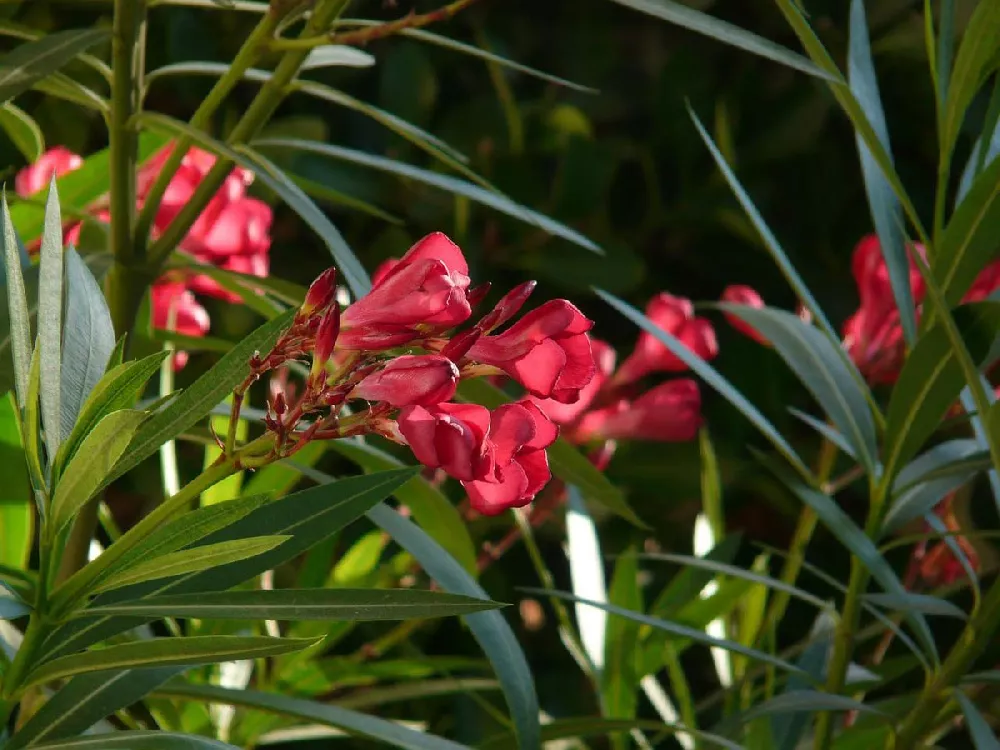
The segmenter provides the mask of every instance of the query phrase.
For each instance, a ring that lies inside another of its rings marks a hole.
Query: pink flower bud
[[[704,360],[713,359],[719,352],[714,330],[710,322],[703,318],[695,317],[692,303],[687,299],[673,296],[664,292],[655,296],[646,308],[646,315],[657,326],[681,341],[694,354]],[[625,361],[616,375],[616,383],[630,383],[654,371],[681,372],[687,369],[686,365],[650,333],[643,331],[640,335],[634,351]]]
[[[474,308],[483,301],[489,292],[492,286],[490,282],[485,282],[468,291],[467,297],[470,307]]]
[[[741,285],[732,285],[723,290],[722,301],[751,307],[762,310],[765,306],[764,301],[756,291],[749,286]],[[752,327],[737,315],[729,312],[723,312],[726,319],[735,329],[761,344],[767,345],[770,343]]]
[[[469,359],[500,368],[517,380],[534,396],[554,399],[562,403],[573,403],[578,400],[582,389],[591,381],[595,372],[595,364],[587,332],[594,324],[567,300],[552,300],[530,312],[501,334],[483,337],[469,350]]]
[[[83,164],[83,158],[62,146],[56,146],[48,150],[34,163],[19,171],[15,178],[15,189],[18,196],[26,197],[34,194],[46,188],[53,175],[58,177],[80,168]]]
[[[484,317],[476,327],[485,333],[489,333],[505,323],[518,313],[535,289],[538,282],[531,280],[519,285],[507,293],[498,303],[491,312]]]
[[[419,405],[406,407],[400,412],[398,419],[398,429],[419,462],[430,468],[440,468],[456,479],[469,481],[487,476],[493,469],[491,458],[486,451],[485,440],[490,427],[490,412],[484,407],[472,404],[442,403],[434,406],[424,407]]]
[[[351,397],[386,402],[395,408],[416,405],[426,406],[446,402],[454,396],[459,377],[459,370],[449,358],[439,355],[403,355],[389,362],[381,369],[368,376],[353,390]]]
[[[474,344],[478,341],[482,334],[478,329],[474,328],[461,333],[452,338],[442,349],[440,354],[448,358],[453,361],[459,361],[466,355]]]
[[[313,353],[313,362],[311,370],[311,377],[314,378],[323,371],[327,362],[331,357],[336,346],[340,330],[340,318],[341,312],[339,306],[333,305],[327,309],[316,334],[315,345]]]
[[[306,318],[316,312],[325,310],[334,299],[336,292],[336,268],[329,268],[312,282],[297,317]]]

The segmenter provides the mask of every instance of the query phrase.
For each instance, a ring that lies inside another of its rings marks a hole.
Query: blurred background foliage
[[[793,310],[795,301],[705,150],[687,112],[688,105],[702,119],[831,319],[839,325],[858,305],[849,262],[854,245],[871,227],[852,129],[823,82],[604,0],[482,0],[452,20],[429,29],[590,88],[584,91],[539,80],[416,39],[394,37],[369,44],[374,66],[317,68],[305,74],[420,126],[468,156],[470,168],[515,200],[578,229],[606,250],[603,258],[462,198],[394,176],[313,157],[288,157],[280,164],[307,181],[369,270],[431,230],[445,230],[464,248],[474,277],[502,290],[530,276],[541,281],[537,297],[568,296],[597,322],[595,334],[614,343],[624,358],[637,332],[589,292],[597,284],[642,306],[658,290],[710,302],[730,283],[749,283],[771,304]],[[936,158],[933,97],[924,45],[923,3],[913,0],[868,0],[874,57],[898,169],[920,212],[930,213]],[[763,442],[736,411],[703,389],[707,426],[719,455],[728,532],[743,534],[741,560],[749,564],[763,543],[786,549],[798,504],[753,463],[746,446]],[[665,551],[689,552],[694,515],[701,509],[698,443],[622,445],[609,471]],[[720,345],[719,369],[812,459],[816,436],[788,413],[787,406],[809,406],[808,398],[773,354],[730,329],[714,311]],[[147,69],[185,61],[229,61],[256,19],[222,5],[213,9],[162,5],[151,10]],[[361,113],[299,95],[286,100],[267,135],[322,140],[445,172],[430,157]],[[556,629],[522,626],[521,632],[545,706],[572,714],[593,713],[593,695],[557,641]],[[305,284],[331,263],[326,250],[289,209],[276,204],[271,275]],[[18,102],[41,126],[47,142],[87,154],[106,146],[104,128],[95,115],[31,92]],[[690,0],[688,4],[794,49],[799,45],[771,0]],[[101,2],[34,1],[0,8],[0,34],[21,24],[48,30],[91,24]],[[186,120],[210,87],[209,78],[168,76],[152,82],[146,106]],[[811,24],[844,68],[848,2],[813,0],[807,4]],[[519,547],[487,572],[484,584],[498,600],[518,601],[515,586],[537,583],[526,554]],[[353,4],[348,14],[384,20],[439,7],[439,0],[367,0]],[[809,552],[831,575],[846,580],[847,556],[841,547],[820,531]],[[234,338],[252,323],[248,313],[211,302],[214,336]],[[602,518],[602,542],[612,555],[646,536],[617,518]],[[561,529],[550,525],[540,534],[544,552],[562,588],[568,587]],[[257,84],[247,82],[238,89],[215,123],[217,136],[233,125]],[[13,144],[0,134],[0,155],[8,181],[25,160]],[[808,632],[812,615],[792,605],[783,627],[801,638]],[[454,653],[459,626],[447,622],[426,633]],[[708,659],[686,664],[692,683],[714,680]],[[443,712],[439,719],[474,725],[483,717],[467,699],[468,715]],[[504,533],[509,519],[475,522],[487,539]],[[961,31],[973,3],[956,3],[956,33]],[[977,103],[967,123],[974,133],[986,102]],[[181,384],[201,369],[197,356],[179,378]],[[72,74],[86,81],[94,72],[77,65]],[[970,146],[965,138],[956,163],[962,164]],[[850,513],[851,494],[841,495]]]

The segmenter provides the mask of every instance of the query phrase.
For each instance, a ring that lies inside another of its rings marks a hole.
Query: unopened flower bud
[[[327,362],[333,354],[340,331],[340,308],[336,304],[328,308],[317,331],[313,353],[313,360],[310,377],[314,380],[323,370]]]
[[[336,268],[329,268],[320,275],[310,286],[304,301],[296,317],[302,320],[307,319],[315,313],[324,310],[334,299],[336,292]]]
[[[482,335],[482,332],[476,328],[474,328],[458,334],[454,337],[444,346],[440,352],[441,355],[453,361],[458,361],[465,356]]]
[[[396,407],[415,405],[433,405],[448,401],[454,396],[459,377],[459,370],[451,360],[441,355],[403,355],[387,363],[385,367],[365,378],[352,392],[351,397],[384,402]]]
[[[513,317],[522,307],[535,289],[537,282],[533,281],[528,281],[519,285],[510,291],[501,299],[490,313],[485,316],[476,326],[481,332],[488,333],[502,325]]]
[[[280,392],[274,395],[272,403],[272,409],[275,415],[280,418],[286,412],[287,406],[284,395],[284,394]]]
[[[492,286],[491,282],[485,282],[468,291],[467,299],[471,307],[475,307],[483,301],[489,292]]]

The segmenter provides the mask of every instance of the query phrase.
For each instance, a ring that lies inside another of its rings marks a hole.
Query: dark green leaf
[[[637,710],[639,681],[642,677],[639,664],[640,622],[626,618],[609,618],[606,629],[604,667],[601,673],[601,687],[604,714],[617,718],[634,718]],[[643,608],[642,593],[640,589],[638,561],[634,548],[629,548],[617,560],[608,595],[611,604],[619,609],[641,612]]]
[[[349,524],[414,476],[416,469],[406,469],[365,476],[353,477],[301,491],[259,507],[239,520],[199,540],[199,544],[214,544],[226,541],[268,535],[287,535],[293,537],[271,551],[247,560],[231,563],[211,570],[157,582],[139,584],[103,594],[93,601],[93,606],[104,606],[159,594],[176,594],[226,590],[278,566],[303,553]],[[109,617],[91,617],[72,621],[58,628],[43,647],[57,654],[71,652],[142,624],[152,618]],[[112,544],[94,563],[111,564],[130,553],[115,553],[116,544]],[[84,577],[91,577],[89,564],[82,571]],[[78,588],[86,590],[87,584],[85,580]]]
[[[194,425],[229,394],[249,373],[248,360],[255,351],[267,352],[273,345],[279,336],[291,323],[296,310],[290,310],[262,325],[237,345],[208,371],[173,400],[167,407],[153,415],[137,433],[127,454],[120,460],[107,480],[108,482],[122,475],[155,452],[161,445]]]
[[[738,201],[760,237],[773,260],[797,296],[811,313],[823,331],[830,337],[831,341],[839,341],[839,337],[820,306],[789,260],[787,255],[711,137],[693,110],[689,108],[689,113],[697,130]]]
[[[72,245],[65,252],[67,298],[63,342],[61,381],[61,440],[68,439],[86,400],[103,376],[115,343],[114,330],[104,295],[93,276]]]
[[[732,46],[819,78],[830,78],[828,74],[804,57],[762,37],[672,0],[613,0],[622,5],[691,30]]]
[[[521,748],[535,750],[539,747],[539,710],[533,678],[525,657],[512,630],[499,612],[492,611],[466,616],[465,621],[492,664],[500,682],[511,713]],[[382,503],[368,511],[368,517],[416,559],[428,574],[446,590],[486,600],[489,596],[446,551],[418,527]]]
[[[149,669],[104,671],[75,677],[60,689],[26,722],[5,747],[5,750],[19,750],[31,744],[79,735],[107,716],[134,703],[181,671],[182,667],[161,667]]]
[[[955,689],[951,694],[959,704],[965,717],[967,730],[971,738],[975,750],[1000,750],[1000,744],[990,725],[973,703],[961,689]]]
[[[248,559],[268,551],[288,540],[289,536],[273,535],[248,538],[206,545],[164,554],[144,560],[116,573],[106,576],[91,592],[96,593],[154,580],[195,573],[229,563]]]
[[[166,637],[116,645],[57,658],[41,665],[29,673],[23,684],[28,686],[97,671],[178,665],[191,666],[279,655],[303,649],[315,643],[314,639],[277,638],[253,636],[219,636]]]
[[[395,494],[399,501],[408,507],[417,523],[452,555],[473,576],[477,575],[477,556],[467,525],[455,507],[443,493],[421,476],[416,476],[398,489]],[[331,440],[330,447],[357,464],[367,473],[399,468],[404,465],[392,456],[359,439]]]
[[[770,457],[757,453],[758,459],[794,493],[804,503],[815,511],[818,516],[840,543],[861,561],[874,579],[881,585],[886,593],[905,597],[907,592],[894,571],[875,545],[830,496],[807,486]],[[927,654],[936,659],[937,651],[934,640],[926,621],[921,612],[911,609],[906,612],[906,616]]]
[[[963,620],[969,619],[966,613],[950,602],[935,596],[907,592],[902,595],[897,593],[891,594],[865,594],[865,599],[872,604],[889,610],[901,612],[912,611],[920,612],[924,614],[951,617]]]
[[[112,413],[100,420],[94,429],[82,442],[79,451],[68,464],[62,477],[55,489],[51,507],[52,524],[55,531],[59,531],[73,519],[76,514],[99,489],[106,484],[107,477],[112,473],[116,461],[122,456],[139,427],[146,419],[147,415],[143,412],[132,410],[121,410]]]
[[[131,602],[92,608],[76,613],[80,615],[104,615],[217,619],[318,620],[353,621],[402,620],[460,615],[503,607],[499,603],[478,598],[430,591],[399,589],[281,589],[275,590],[237,591],[152,596]]]
[[[524,592],[541,596],[548,596],[574,602],[578,602],[603,609],[613,615],[617,615],[656,629],[689,639],[700,644],[719,648],[765,663],[773,665],[790,673],[797,674],[803,672],[800,668],[780,658],[764,652],[744,646],[736,642],[711,636],[700,630],[605,603],[582,599],[566,592],[524,587]]]
[[[854,711],[876,715],[885,716],[882,712],[867,704],[849,697],[810,690],[800,690],[787,692],[762,702],[739,717],[745,723],[755,718],[782,713],[808,713],[813,714],[823,711]]]
[[[102,733],[97,735],[31,745],[39,750],[102,750],[106,748],[122,747],[131,750],[239,750],[234,745],[205,737],[189,734],[159,730],[155,731],[127,730],[110,733]]]
[[[979,2],[972,14],[958,49],[950,79],[940,127],[940,148],[946,160],[950,158],[968,107],[988,77],[1000,64],[996,51],[1000,44],[1000,5],[992,2]]]
[[[916,337],[916,324],[915,307],[910,284],[910,267],[903,232],[904,227],[900,202],[859,132],[856,139],[871,215],[879,237],[882,255],[885,260],[894,297],[901,316],[902,327],[906,341],[911,343]],[[892,157],[888,132],[873,63],[864,0],[852,0],[850,14],[850,31],[848,65],[848,78],[851,91],[883,147],[891,163]]]
[[[634,307],[601,289],[596,289],[598,296],[641,328],[657,338],[668,350],[682,361],[696,374],[740,411],[778,450],[789,461],[802,476],[808,477],[812,474],[795,451],[756,407],[752,404],[713,368],[694,354],[679,340],[656,325]]]
[[[787,695],[808,690],[810,680],[818,685],[825,678],[826,668],[829,659],[833,637],[836,627],[836,619],[831,613],[821,611],[814,622],[808,642],[796,663],[810,678],[795,675],[790,678],[782,694]],[[799,712],[792,713],[782,712],[772,715],[770,724],[772,737],[776,750],[794,750],[799,746],[809,724],[810,715],[804,716]],[[745,722],[754,720],[744,715],[741,719]]]
[[[28,162],[32,163],[40,158],[45,150],[44,137],[37,123],[25,112],[8,101],[0,107],[0,126],[8,136],[11,141]]]
[[[852,447],[839,432],[828,424],[797,409],[790,407],[789,412],[795,417],[812,428],[824,438],[835,445],[839,450],[852,459],[857,460]]]
[[[362,296],[370,290],[371,284],[367,273],[339,231],[301,189],[296,185],[274,165],[259,154],[244,147],[236,150],[212,138],[203,132],[184,123],[156,113],[144,113],[139,117],[149,128],[173,135],[183,135],[191,138],[202,147],[253,171],[259,179],[293,209],[327,245],[338,266],[339,271],[356,297]]]
[[[284,716],[303,719],[312,723],[339,728],[349,733],[410,750],[468,750],[464,746],[446,739],[407,728],[401,724],[326,704],[281,695],[250,690],[237,690],[205,685],[191,685],[175,682],[162,688],[157,694],[171,697],[192,699],[202,703],[219,703],[244,707]]]
[[[492,192],[458,178],[440,174],[391,159],[333,145],[295,139],[268,138],[255,141],[253,146],[263,149],[279,149],[301,151],[364,166],[405,177],[464,197],[522,221],[598,254],[604,254],[599,246],[576,231],[550,218],[516,203],[504,195]]]
[[[661,721],[634,719],[621,719],[597,717],[587,717],[556,719],[543,726],[541,734],[544,742],[554,744],[561,740],[569,740],[591,736],[616,735],[624,735],[636,730],[654,733],[661,732],[673,735],[682,733],[692,735],[709,744],[729,750],[744,750],[741,746],[723,737],[706,732],[677,725],[665,724]],[[517,750],[519,746],[515,737],[508,732],[488,738],[478,746],[483,750]]]
[[[110,38],[110,30],[97,28],[90,29],[78,29],[56,32],[19,46],[0,60],[0,102],[5,102],[31,87],[38,81],[52,74],[89,48]]]
[[[720,304],[721,308],[739,317],[769,340],[784,360],[827,413],[868,473],[874,475],[878,464],[875,426],[868,403],[871,396],[856,369],[845,361],[838,349],[828,337],[793,314],[770,308],[758,309],[742,305]]]
[[[954,404],[965,385],[963,370],[943,326],[937,325],[920,338],[905,363],[893,391],[888,408],[884,452],[885,477],[891,478],[903,463],[907,462],[935,431],[949,408]],[[975,362],[979,362],[986,356],[1000,326],[1000,303],[982,302],[962,306],[954,311],[955,321]]]

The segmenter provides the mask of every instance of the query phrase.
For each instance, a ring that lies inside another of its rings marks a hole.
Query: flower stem
[[[207,130],[214,115],[229,94],[242,78],[245,72],[255,64],[266,48],[266,44],[271,38],[280,20],[279,14],[269,12],[263,16],[241,47],[226,73],[215,84],[190,119],[190,125],[200,130]],[[181,136],[176,142],[147,195],[135,227],[135,241],[137,246],[144,247],[148,241],[154,218],[171,180],[181,165],[183,159],[193,144],[193,139],[188,136]]]
[[[227,139],[229,145],[246,143],[258,134],[284,99],[288,91],[288,87],[298,73],[309,52],[308,48],[287,51],[271,76],[262,87]],[[179,244],[209,201],[221,187],[233,166],[232,162],[227,159],[220,157],[212,168],[205,176],[191,198],[150,249],[150,256],[155,264],[161,265]],[[334,19],[343,11],[349,0],[319,0],[302,33],[303,38],[325,32]]]
[[[110,240],[114,263],[108,278],[108,301],[116,334],[120,337],[131,330],[147,283],[151,280],[143,270],[143,257],[131,239],[136,203],[136,167],[138,155],[137,134],[130,120],[138,109],[143,73],[146,8],[146,0],[115,0],[113,14],[111,107],[109,124]]]

